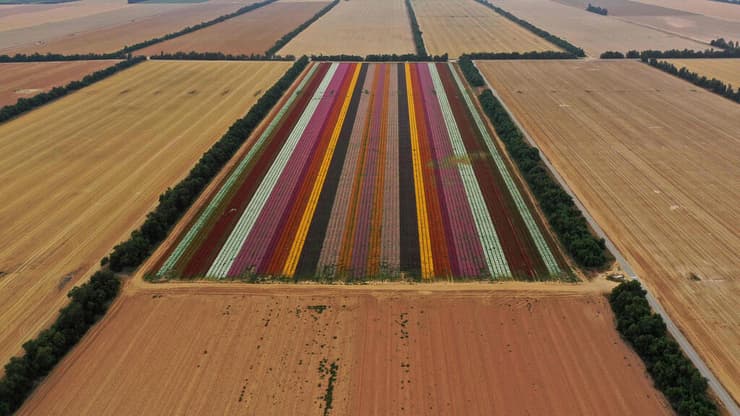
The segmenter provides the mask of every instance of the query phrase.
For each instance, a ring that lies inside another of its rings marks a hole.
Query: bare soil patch
[[[98,267],[98,261],[143,221],[161,193],[184,177],[198,159],[223,133],[236,118],[241,117],[258,98],[257,92],[269,88],[291,65],[287,62],[146,62],[0,126],[0,194],[9,196],[0,207],[0,269],[4,274],[0,282],[0,363],[21,351],[21,344],[49,325],[60,307],[67,303],[66,292],[84,280]]]
[[[48,62],[16,63],[0,63],[0,107],[15,103],[18,98],[29,98],[43,91],[47,91],[56,86],[62,86],[72,81],[81,79],[88,74],[115,64],[116,61],[99,60],[94,61]]]
[[[157,287],[123,295],[104,319],[35,392],[18,414],[153,414],[190,412],[220,414],[324,414],[332,364],[336,365],[331,415],[404,414],[672,414],[661,395],[652,386],[638,357],[625,345],[614,328],[613,317],[604,296],[596,294],[558,294],[527,291],[464,290],[457,286],[448,290],[426,290],[426,284],[401,291],[353,287],[191,284],[187,288]]]
[[[575,62],[481,62],[484,74],[594,218],[609,236],[736,401],[740,396],[740,312],[736,302],[740,294],[740,236],[738,232],[740,197],[740,167],[740,106],[728,100],[643,64],[631,61],[611,62],[597,61]]]

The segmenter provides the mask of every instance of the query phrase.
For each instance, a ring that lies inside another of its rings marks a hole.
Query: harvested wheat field
[[[633,24],[608,16],[602,16],[548,0],[492,0],[494,4],[548,32],[567,40],[573,44],[584,49],[587,55],[597,57],[602,53],[609,50],[626,51],[632,49],[640,50],[653,49],[659,50],[676,49],[690,49],[701,50],[709,48],[708,45],[649,28]]]
[[[130,6],[125,2],[113,1],[85,0],[71,2],[52,4],[33,4],[11,5],[0,5],[0,32],[27,27],[53,23],[65,20],[78,18],[127,8],[134,9],[135,7]]]
[[[20,98],[29,98],[41,92],[47,91],[56,86],[62,86],[72,81],[81,79],[86,75],[113,65],[118,61],[112,60],[98,60],[94,61],[43,62],[13,63],[0,63],[0,107],[13,104]]]
[[[425,45],[430,54],[440,55],[446,53],[455,57],[467,52],[519,52],[553,50],[558,50],[557,47],[504,17],[487,7],[471,0],[413,0],[413,7],[423,34]]]
[[[310,18],[329,3],[327,2],[292,2],[284,3],[280,1],[210,27],[148,47],[137,52],[146,55],[155,55],[161,52],[167,53],[196,51],[197,52],[220,52],[228,54],[261,54],[274,45],[276,41]]]
[[[672,414],[661,394],[654,389],[641,361],[617,335],[608,303],[602,294],[496,290],[493,285],[445,286],[440,291],[429,285],[422,289],[400,285],[370,288],[305,285],[187,285],[181,288],[161,287],[122,295],[101,323],[70,353],[28,400],[18,414],[96,415],[119,414],[195,414],[410,415],[529,414],[574,415]],[[330,411],[326,411],[327,392],[332,396]]]
[[[730,21],[740,21],[740,8],[736,5],[718,1],[696,0],[640,0],[641,3],[665,7],[687,12]]]
[[[731,84],[735,90],[740,86],[740,58],[736,59],[672,59],[666,60],[679,68],[685,67],[690,71],[695,72],[710,79],[715,78],[720,80],[727,84]]]
[[[124,239],[154,206],[160,193],[180,180],[200,157],[225,131],[239,117],[288,69],[289,63],[224,62],[146,62],[0,126],[0,195],[8,196],[0,208],[0,307],[0,361],[5,362],[20,350],[21,344],[49,325],[59,308],[67,302],[66,294],[72,286],[85,279],[114,245]]]
[[[509,61],[479,63],[486,77],[593,217],[597,221],[735,399],[740,399],[740,311],[736,304],[740,293],[740,236],[737,226],[740,222],[740,186],[740,105],[638,62]]]
[[[341,54],[361,55],[376,54],[403,54],[415,52],[409,20],[403,0],[343,0],[325,15],[308,27],[278,52],[281,56],[291,54],[296,56],[316,54],[332,55]]]
[[[12,54],[17,53],[51,52],[68,54],[93,52],[98,53],[115,52],[123,47],[167,34],[235,11],[244,5],[236,3],[202,3],[198,4],[135,4],[130,7],[58,22],[0,32],[0,53]]]

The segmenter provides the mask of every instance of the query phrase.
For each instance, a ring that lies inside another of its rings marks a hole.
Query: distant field
[[[14,103],[20,98],[29,98],[41,92],[47,91],[56,86],[62,86],[72,81],[80,79],[88,74],[115,64],[116,61],[97,60],[93,61],[47,62],[13,63],[0,63],[0,107]]]
[[[146,62],[4,124],[0,125],[0,195],[6,196],[0,210],[0,331],[0,362],[5,362],[21,350],[21,344],[49,325],[59,308],[67,303],[66,293],[97,269],[99,260],[128,235],[154,206],[160,193],[176,183],[237,118],[242,116],[264,91],[289,67],[289,63],[226,62]]]
[[[568,268],[510,170],[451,64],[377,64],[323,63],[314,65],[309,76],[271,122],[273,127],[255,139],[254,144],[202,207],[162,257],[150,274],[172,279],[224,279],[277,278],[351,280],[413,278],[422,279],[496,279],[550,280],[567,276]]]
[[[694,49],[703,50],[710,46],[652,29],[635,25],[609,16],[602,16],[573,7],[568,6],[549,0],[492,0],[494,4],[519,17],[555,35],[565,39],[577,46],[583,48],[589,56],[597,57],[603,52],[609,50],[626,51],[632,49],[642,50],[651,49],[665,50],[670,49]]]
[[[107,315],[58,366],[26,402],[18,415],[155,415],[168,414],[269,415],[507,415],[522,414],[566,416],[579,415],[672,415],[663,397],[653,387],[640,360],[615,331],[611,310],[602,294],[541,293],[535,290],[497,291],[479,285],[477,290],[467,290],[464,285],[442,290],[427,289],[311,286],[194,285],[184,289],[162,287],[122,295]],[[325,411],[331,365],[336,365],[330,413]]]
[[[673,33],[695,40],[706,43],[721,37],[727,39],[740,39],[740,21],[729,21],[690,13],[677,9],[646,4],[628,0],[556,0],[560,3],[570,5],[580,9],[585,9],[588,3],[592,3],[608,9],[610,17],[637,24],[651,27],[657,30]]]
[[[235,11],[247,3],[216,3],[209,2],[197,4],[131,4],[119,9],[75,17],[74,14],[67,19],[49,23],[39,20],[33,25],[5,31],[0,30],[0,53],[41,53],[50,52],[70,54],[95,52],[99,53],[112,52],[129,45],[177,31],[186,27]]]
[[[539,37],[488,8],[471,0],[414,0],[413,5],[424,39],[427,50],[432,54],[440,54],[449,53],[451,57],[456,57],[466,52],[498,52],[558,50],[556,46]]]
[[[736,304],[740,294],[740,234],[737,227],[740,222],[740,164],[740,105],[638,62],[509,61],[480,63],[487,78],[591,214],[613,241],[736,401],[740,396],[740,311]]]
[[[138,52],[147,55],[155,55],[160,53],[187,52],[193,51],[202,52],[221,52],[229,54],[261,54],[274,45],[276,41],[310,18],[317,12],[328,4],[328,2],[277,2],[218,24],[144,49]]]
[[[279,51],[280,55],[327,54],[348,54],[364,56],[370,54],[402,54],[415,52],[409,20],[403,0],[342,0],[339,4],[300,34]]]
[[[0,0],[0,5],[4,5],[9,4],[7,5],[18,4],[53,4],[70,2],[79,0]]]
[[[691,71],[707,77],[719,79],[727,84],[731,84],[734,89],[740,88],[740,59],[671,59],[667,61],[673,64],[678,68],[685,67]]]
[[[641,3],[649,4],[693,13],[724,20],[740,22],[740,8],[738,5],[725,3],[711,0],[684,0],[680,1],[670,0],[640,0]]]

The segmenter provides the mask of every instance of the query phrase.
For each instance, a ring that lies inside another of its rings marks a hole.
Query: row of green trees
[[[474,52],[463,55],[475,60],[520,60],[528,59],[535,60],[558,59],[576,59],[577,57],[570,52],[554,51],[531,51],[527,52]]]
[[[285,45],[296,36],[317,20],[328,12],[339,3],[339,0],[334,0],[334,1],[320,10],[315,15],[292,31],[282,37],[270,48],[265,53],[266,56],[271,56],[275,54]]]
[[[609,258],[606,253],[605,241],[593,235],[583,215],[574,202],[572,198],[550,175],[537,149],[529,145],[503,106],[488,88],[478,97],[483,109],[493,124],[496,132],[506,146],[508,152],[514,160],[537,200],[549,222],[568,252],[579,265],[589,268],[599,268],[605,266]]]
[[[717,38],[719,39],[711,40],[709,45],[723,49],[740,49],[740,41],[727,41],[723,38]]]
[[[422,37],[423,33],[420,29],[413,7],[411,0],[405,0],[406,8],[407,9],[415,45],[417,55],[424,57],[428,55],[424,42]]]
[[[30,54],[0,55],[0,63],[25,62],[37,62],[60,61],[94,60],[117,59],[122,59],[126,57],[126,55],[121,53],[99,54],[94,53],[80,54],[66,55],[54,53],[43,54],[36,53]]]
[[[51,327],[43,331],[34,339],[27,342],[23,345],[24,354],[19,357],[13,357],[5,367],[5,372],[0,382],[0,416],[10,415],[18,409],[33,390],[51,370],[79,341],[83,336],[105,313],[119,291],[120,280],[111,271],[98,271],[91,278],[89,282],[74,288],[68,294],[71,303],[61,309],[58,317]]]
[[[339,55],[312,55],[311,59],[314,61],[335,61],[380,62],[444,62],[448,61],[448,54],[429,56],[421,56],[417,54],[404,54],[400,55],[396,54],[373,54],[365,56],[341,54]]]
[[[661,59],[665,59],[710,58],[740,58],[740,49],[710,50],[698,51],[686,49],[682,50],[673,49],[671,50],[662,51],[656,50],[647,50],[640,52],[640,59],[646,61],[651,58]]]
[[[705,416],[719,415],[718,409],[707,394],[707,382],[688,358],[684,355],[676,342],[671,338],[661,317],[651,311],[645,292],[638,281],[634,280],[619,284],[609,295],[609,301],[617,321],[617,329],[625,340],[630,343],[645,364],[657,388],[662,391],[678,415]]]
[[[485,81],[475,65],[474,65],[473,61],[469,55],[462,55],[458,60],[458,64],[469,84],[475,87],[480,87],[485,86]]]
[[[706,89],[736,102],[740,103],[740,87],[736,91],[731,85],[726,84],[722,81],[714,78],[710,79],[704,76],[691,71],[685,67],[679,69],[674,65],[666,61],[660,61],[656,59],[650,59],[646,62],[652,66],[673,75],[688,81],[702,88]]]
[[[95,72],[86,76],[80,80],[72,81],[65,85],[52,88],[49,92],[43,92],[29,98],[19,98],[15,104],[5,106],[0,109],[0,123],[4,122],[57,99],[65,96],[72,92],[106,78],[122,70],[130,67],[146,59],[143,57],[137,57],[119,62],[107,68]]]
[[[578,57],[585,57],[585,53],[582,48],[577,47],[569,42],[537,27],[526,21],[517,17],[510,13],[490,3],[486,0],[475,0],[478,2],[492,9],[503,16],[541,37]]]
[[[239,148],[279,100],[283,94],[308,64],[308,58],[304,56],[297,60],[289,70],[269,89],[265,92],[244,117],[236,121],[222,137],[204,154],[185,179],[160,195],[157,207],[148,214],[142,226],[131,234],[130,238],[115,247],[109,257],[110,268],[115,271],[136,268],[146,259],[161,242],[180,218],[192,204],[206,186],[231,158]]]
[[[601,15],[605,16],[608,15],[608,11],[606,8],[598,7],[600,6],[595,6],[590,3],[589,3],[586,9],[587,11]]]
[[[225,61],[292,61],[296,59],[293,55],[280,56],[276,55],[269,56],[265,55],[253,54],[248,55],[244,54],[233,55],[220,52],[198,52],[192,51],[190,52],[186,52],[166,53],[162,52],[158,55],[151,56],[150,59],[157,60],[194,60]]]
[[[147,40],[130,46],[126,46],[115,54],[124,54],[148,47],[148,46],[168,40],[208,27],[224,21],[241,15],[275,2],[276,0],[265,0],[260,2],[254,3],[239,9],[234,12],[220,16],[214,19],[191,26],[189,26],[176,32],[174,32],[158,37]]]
[[[640,53],[635,50],[629,50],[626,55],[624,53],[617,51],[609,51],[603,52],[600,56],[601,59],[622,59],[626,58],[631,59],[636,59],[640,57]]]

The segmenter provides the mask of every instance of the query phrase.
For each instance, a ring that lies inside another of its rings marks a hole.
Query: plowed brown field
[[[324,54],[328,55],[343,54],[359,55],[378,54],[402,54],[415,52],[409,20],[403,0],[344,0],[302,32],[277,53],[283,55]]]
[[[445,286],[439,290],[433,286],[347,287],[263,285],[188,284],[179,288],[157,287],[123,294],[106,316],[27,401],[19,414],[96,415],[119,414],[322,414],[329,376],[321,376],[322,359],[326,366],[338,364],[331,415],[423,415],[526,414],[571,415],[671,414],[662,396],[652,386],[638,357],[625,345],[614,328],[613,317],[605,298],[599,294],[549,290],[545,292],[500,290],[499,285]]]
[[[487,78],[594,218],[601,226],[735,399],[740,399],[740,311],[737,306],[740,295],[740,210],[740,164],[740,106],[725,99],[641,63],[630,61],[617,62],[511,61],[479,63]]]
[[[274,3],[256,10],[218,24],[144,49],[138,52],[147,55],[155,55],[161,52],[167,53],[196,51],[201,52],[221,52],[229,54],[261,54],[271,47],[279,39],[313,16],[317,12],[329,3],[315,1],[305,2]]]
[[[62,86],[72,81],[81,79],[88,74],[115,64],[114,60],[98,60],[92,61],[46,62],[12,63],[0,63],[0,107],[14,103],[20,98],[29,98],[43,91],[47,91],[56,86]]]
[[[501,52],[559,50],[556,46],[537,36],[490,9],[471,0],[413,0],[413,7],[423,34],[425,45],[430,54],[447,54],[456,57],[466,52]]]
[[[71,287],[87,277],[103,256],[141,222],[157,201],[158,195],[185,175],[205,150],[209,148],[237,118],[242,116],[264,91],[289,67],[291,63],[221,62],[146,62],[0,126],[0,195],[4,196],[0,209],[0,332],[0,363],[19,352],[23,342],[34,336],[54,318],[58,309],[67,302],[66,294]]]
[[[708,78],[715,78],[732,85],[734,89],[740,88],[740,58],[738,59],[673,59],[667,60],[678,68],[685,67],[690,71],[695,72]]]
[[[703,50],[709,48],[708,45],[646,27],[640,26],[608,16],[602,16],[548,0],[494,0],[494,4],[548,32],[567,40],[575,45],[584,49],[587,55],[597,58],[601,53],[609,50],[626,51],[632,49],[640,50],[653,49],[659,50],[676,49],[688,49]]]
[[[47,23],[42,20],[35,25],[4,31],[0,30],[0,53],[12,54],[17,53],[49,52],[70,54],[94,52],[98,53],[113,52],[127,45],[131,45],[194,25],[234,11],[244,5],[237,3],[208,3],[194,4],[133,4],[128,7]]]

